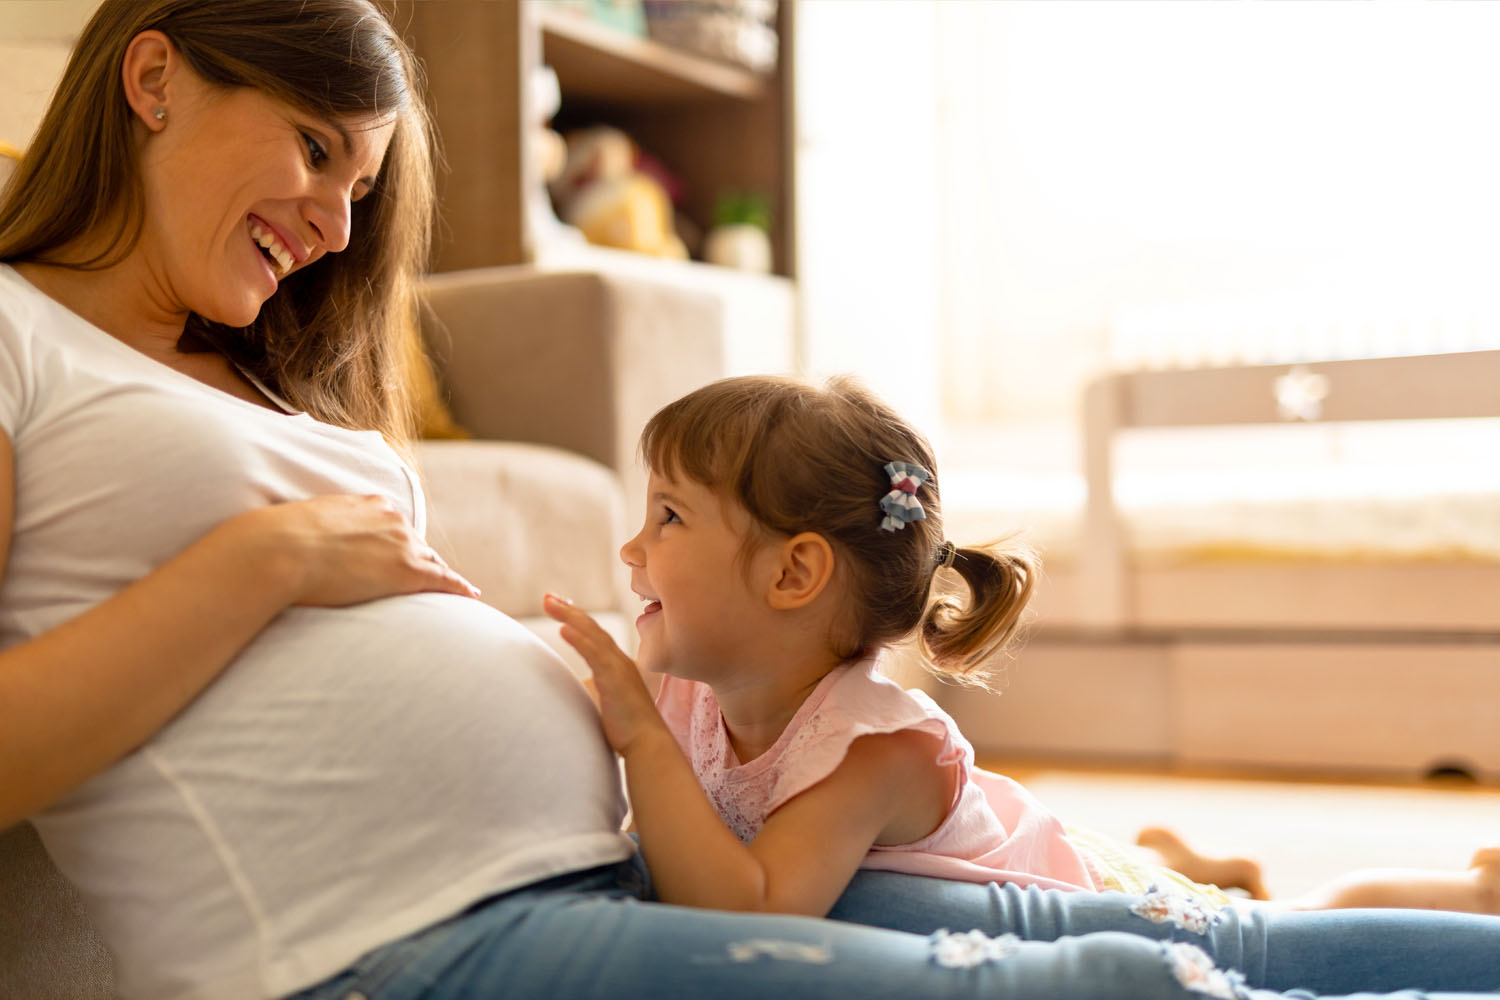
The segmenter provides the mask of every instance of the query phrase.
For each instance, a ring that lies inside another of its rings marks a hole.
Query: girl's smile
[[[643,596],[642,594],[637,596],[642,596],[642,600],[646,602],[643,612],[636,620],[636,624],[638,629],[651,617],[658,614],[662,611],[662,605],[659,600]]]

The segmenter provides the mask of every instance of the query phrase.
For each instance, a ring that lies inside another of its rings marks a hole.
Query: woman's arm
[[[192,700],[272,618],[292,604],[346,605],[398,593],[433,590],[472,595],[472,588],[443,564],[386,501],[371,497],[332,496],[257,509],[226,521],[159,568],[73,620],[0,653],[0,829],[36,811],[140,745]],[[10,439],[0,433],[0,566],[5,565],[14,521],[14,459]]]
[[[914,841],[934,830],[946,814],[952,783],[936,762],[937,750],[931,737],[907,732],[857,738],[834,773],[775,810],[753,842],[745,846],[723,823],[647,693],[635,665],[585,613],[549,595],[545,605],[549,614],[563,623],[562,636],[589,662],[597,688],[606,738],[623,757],[635,826],[658,896],[665,902],[720,909],[825,915],[843,891],[873,844]]]

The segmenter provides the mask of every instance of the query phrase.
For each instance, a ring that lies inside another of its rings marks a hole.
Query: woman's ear
[[[131,40],[126,49],[122,65],[122,84],[127,102],[140,121],[153,131],[160,131],[165,128],[169,109],[169,85],[180,64],[178,53],[169,38],[160,31],[150,30],[141,33]]]
[[[831,545],[825,537],[813,532],[803,532],[788,539],[780,545],[778,571],[772,581],[767,594],[767,599],[771,607],[777,610],[792,610],[810,605],[827,587],[835,569],[835,556]]]

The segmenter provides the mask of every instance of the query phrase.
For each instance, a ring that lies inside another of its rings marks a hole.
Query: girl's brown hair
[[[834,546],[849,602],[831,640],[841,658],[861,656],[917,633],[931,666],[945,676],[976,684],[986,683],[994,654],[1012,640],[1034,586],[1039,564],[1026,547],[1007,543],[957,548],[952,567],[967,585],[970,601],[933,593],[934,576],[944,555],[941,503],[934,459],[928,441],[853,377],[835,377],[820,387],[780,376],[744,376],[716,381],[664,407],[648,423],[641,437],[641,453],[651,469],[673,478],[688,478],[738,502],[764,532],[788,536],[809,530],[823,536]],[[933,475],[916,491],[926,516],[898,530],[883,530],[880,500],[893,488],[884,467],[889,461],[916,464]]]
[[[408,349],[416,331],[417,279],[427,265],[434,202],[433,133],[420,93],[419,69],[413,56],[377,8],[365,0],[104,0],[83,31],[33,142],[0,197],[0,260],[40,262],[88,270],[107,267],[132,251],[144,226],[144,190],[132,144],[133,117],[120,80],[126,46],[142,31],[158,29],[170,39],[188,66],[208,83],[226,88],[251,87],[324,119],[397,123],[375,188],[352,207],[350,246],[286,277],[249,327],[231,328],[192,315],[183,336],[207,340],[317,418],[344,426],[378,429],[397,442],[410,438],[409,367],[421,357]],[[87,260],[70,257],[84,240],[100,240],[103,249]]]

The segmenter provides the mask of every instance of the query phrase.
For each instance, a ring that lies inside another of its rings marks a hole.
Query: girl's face
[[[652,473],[649,480],[645,526],[621,548],[621,557],[631,569],[631,587],[647,604],[636,624],[640,640],[638,661],[645,669],[712,684],[752,656],[758,638],[763,641],[770,624],[762,586],[772,554],[771,546],[761,546],[750,555],[748,568],[742,557],[742,545],[751,524],[748,513],[700,484]]]
[[[140,248],[168,309],[192,310],[213,320],[239,327],[251,323],[284,276],[346,247],[349,241],[351,204],[370,191],[394,131],[394,120],[362,122],[322,119],[251,88],[213,89],[182,66],[175,78],[162,128],[149,137],[142,148],[142,171],[146,193],[146,221]]]

